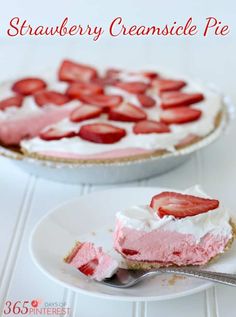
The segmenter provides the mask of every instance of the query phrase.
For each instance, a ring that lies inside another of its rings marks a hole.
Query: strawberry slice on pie
[[[150,89],[150,84],[149,84],[142,82],[120,82],[122,81],[115,83],[114,85],[119,88],[124,90],[132,94],[144,94],[149,87]]]
[[[61,65],[58,74],[59,80],[63,81],[72,82],[88,82],[94,79],[98,76],[97,71],[96,69],[90,66],[77,63],[74,62],[69,60],[64,60]]]
[[[123,99],[121,96],[117,95],[110,95],[98,94],[96,95],[82,95],[80,98],[81,101],[85,103],[95,105],[103,108],[104,111],[108,111],[109,109],[110,108],[115,107],[122,103]]]
[[[70,120],[73,122],[81,122],[81,121],[90,119],[98,117],[102,114],[103,110],[100,108],[96,106],[92,105],[82,105],[80,106],[74,110],[73,111],[70,116]]]
[[[62,131],[55,128],[49,128],[49,129],[41,131],[39,135],[39,137],[43,140],[48,141],[59,140],[63,138],[69,138],[74,137],[79,134],[73,131]]]
[[[40,106],[49,105],[47,104],[52,104],[60,106],[65,104],[69,102],[70,100],[70,98],[64,94],[54,91],[45,91],[47,90],[36,93],[34,96],[35,102]]]
[[[35,78],[33,77],[31,78],[25,78],[18,81],[13,84],[12,89],[12,90],[18,94],[26,96],[34,94],[40,91],[45,89],[47,86],[46,82],[39,78]]]
[[[173,91],[179,90],[186,86],[186,82],[181,80],[163,79],[158,79],[154,81],[154,86],[156,86],[160,94],[164,92]]]
[[[150,120],[144,120],[136,123],[133,128],[133,132],[136,134],[142,134],[159,133],[168,133],[171,131],[168,125],[164,124],[166,123]]]
[[[4,110],[9,107],[17,107],[17,108],[21,107],[21,106],[23,102],[24,97],[20,95],[15,95],[17,96],[10,97],[0,101],[0,110]]]
[[[152,208],[156,211],[161,218],[167,215],[173,216],[176,218],[181,218],[194,216],[203,213],[216,209],[220,205],[218,200],[199,197],[173,192],[162,192],[162,193],[154,196],[151,201],[150,206]]]
[[[66,93],[70,98],[75,99],[82,99],[84,95],[90,95],[103,94],[103,86],[99,84],[95,83],[81,82],[75,82],[77,83],[72,83],[67,90]]]
[[[138,95],[137,96],[138,100],[140,103],[144,108],[151,108],[155,106],[156,104],[155,98],[154,100],[152,97],[145,94],[140,94]]]
[[[140,108],[129,103],[123,103],[122,105],[110,109],[109,115],[109,119],[115,121],[134,122],[140,121],[141,120],[145,120],[147,117],[146,113]]]
[[[158,78],[159,76],[157,72],[145,71],[147,72],[142,72],[142,75],[146,77],[152,81],[153,80]]]
[[[200,111],[202,110],[185,107],[178,107],[176,108],[175,108],[163,111],[161,115],[161,121],[167,124],[181,124],[190,122],[198,120],[201,116],[202,112]]]
[[[199,93],[192,93],[174,92],[166,92],[168,93],[164,93],[160,96],[162,97],[161,106],[163,109],[167,109],[177,107],[187,106],[200,102],[204,100],[204,98],[203,94]]]
[[[124,129],[114,126],[110,124],[100,123],[93,123],[95,124],[90,124],[84,125],[80,128],[79,135],[82,139],[92,142],[96,143],[109,144],[115,143],[119,141],[126,135],[126,131]]]

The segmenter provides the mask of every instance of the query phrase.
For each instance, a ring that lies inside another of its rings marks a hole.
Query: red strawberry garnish
[[[63,81],[74,82],[80,81],[84,82],[88,82],[97,77],[97,73],[96,69],[87,65],[84,65],[67,60],[66,60],[64,61],[63,61],[60,67],[58,77],[59,75],[59,80]]]
[[[174,91],[179,90],[185,86],[186,86],[186,82],[182,81],[183,80],[179,80],[161,79],[157,79],[155,82],[156,85],[158,89],[159,93],[170,91]]]
[[[173,192],[163,192],[154,196],[151,201],[150,206],[152,208],[156,211],[161,218],[166,215],[171,215],[177,218],[182,218],[190,216],[194,216],[218,208],[220,202],[217,200],[205,198]]]
[[[92,81],[94,83],[99,85],[103,87],[109,85],[115,85],[115,84],[118,80],[114,77],[115,78],[109,77],[98,77]]]
[[[12,87],[12,90],[17,93],[25,96],[34,94],[46,88],[47,86],[46,82],[41,79],[37,78],[25,78],[14,83]]]
[[[79,99],[85,95],[89,95],[102,94],[103,92],[103,88],[101,85],[94,83],[79,82],[75,83],[72,83],[67,90],[66,93],[68,96],[74,99]]]
[[[15,96],[5,99],[1,101],[0,102],[0,110],[5,110],[6,108],[14,106],[15,107],[21,107],[23,100],[24,99],[23,96],[18,95],[16,96]]]
[[[124,129],[113,126],[114,125],[99,123],[93,123],[95,124],[90,124],[82,126],[79,132],[79,136],[83,139],[91,142],[98,143],[110,144],[118,142],[118,141],[126,135],[126,131]]]
[[[127,249],[122,249],[122,253],[129,256],[135,255],[139,254],[139,252],[135,250]]]
[[[158,133],[166,133],[170,132],[169,126],[162,122],[160,122],[149,120],[143,120],[145,121],[140,121],[135,124],[133,128],[133,132],[136,134],[141,134]]]
[[[64,105],[64,104],[69,102],[70,100],[71,99],[67,96],[61,93],[54,91],[43,91],[36,93],[34,96],[35,101],[39,106],[43,106],[49,104],[60,105]]]
[[[200,110],[186,107],[178,107],[176,108],[175,108],[163,111],[163,112],[161,115],[161,121],[167,124],[181,124],[194,121],[199,119],[202,113]]]
[[[97,258],[94,258],[94,259],[83,265],[78,268],[79,271],[87,276],[92,276],[94,274],[95,270],[99,263]]]
[[[184,106],[188,106],[195,103],[202,101],[204,98],[203,94],[199,93],[193,93],[173,92],[166,92],[168,93],[163,93],[161,97],[162,97],[161,107],[164,109],[172,108],[177,107]]]
[[[156,79],[159,75],[157,74],[159,73],[153,72],[149,72],[151,71],[147,72],[143,72],[142,74],[149,79],[152,80]]]
[[[150,86],[149,84],[142,82],[119,82],[115,83],[115,86],[128,92],[134,94],[144,94],[146,91]]]
[[[137,97],[141,105],[146,108],[150,108],[154,106],[155,106],[156,102],[153,98],[145,94],[140,94],[138,95],[137,96]]]
[[[103,111],[102,108],[92,105],[81,105],[72,112],[70,116],[70,120],[74,122],[79,122],[85,120],[86,120],[100,116]]]
[[[62,139],[63,138],[70,138],[75,136],[78,135],[78,134],[73,131],[61,131],[54,128],[50,128],[47,130],[41,131],[39,137],[40,135],[40,138],[47,141],[58,140]]]
[[[147,117],[146,113],[140,108],[137,107],[129,103],[124,103],[119,106],[112,108],[109,113],[109,118],[110,120],[119,121],[132,122],[136,122],[141,120],[145,120]]]
[[[95,105],[104,108],[104,111],[106,111],[110,108],[117,106],[123,101],[123,98],[121,96],[115,95],[108,95],[101,94],[97,95],[84,95],[80,97],[80,100],[85,103]]]

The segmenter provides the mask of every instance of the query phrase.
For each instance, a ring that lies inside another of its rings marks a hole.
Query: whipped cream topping
[[[230,238],[232,237],[232,229],[229,223],[230,217],[228,211],[223,206],[219,206],[217,209],[194,216],[176,219],[172,216],[165,215],[162,219],[158,215],[152,208],[146,205],[147,206],[134,206],[119,212],[116,215],[117,220],[122,224],[122,226],[138,230],[149,232],[156,229],[178,232],[184,234],[190,234],[194,236],[197,242],[208,233],[211,233],[215,235],[219,235]],[[199,186],[195,186],[184,191],[183,193],[206,198],[211,198],[203,192]]]
[[[205,95],[205,100],[191,106],[202,111],[202,115],[200,119],[196,121],[178,125],[174,124],[170,125],[171,133],[133,134],[133,123],[107,120],[105,115],[92,120],[88,120],[78,123],[73,123],[67,118],[52,126],[61,131],[78,131],[82,125],[94,123],[102,123],[106,122],[125,129],[127,134],[125,137],[118,142],[113,144],[101,144],[89,142],[78,137],[68,139],[64,138],[56,141],[45,141],[37,137],[30,140],[23,140],[20,145],[29,152],[51,152],[68,153],[82,155],[86,155],[102,153],[108,151],[135,148],[142,149],[148,151],[153,151],[163,149],[173,152],[175,151],[175,146],[191,134],[200,137],[204,137],[215,129],[215,119],[222,107],[220,95],[205,89],[195,84],[191,84],[182,91],[189,92],[201,92]],[[128,93],[116,87],[106,87],[106,94],[117,94],[122,96],[129,102],[141,107],[136,96]],[[149,119],[154,120],[159,120],[161,111],[160,107],[156,106],[145,110]],[[160,101],[157,95],[150,91],[150,95],[155,98],[157,105]]]

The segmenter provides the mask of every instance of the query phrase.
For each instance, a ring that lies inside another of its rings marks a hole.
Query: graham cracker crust
[[[167,265],[161,263],[140,261],[136,261],[128,260],[124,258],[125,262],[129,269],[134,270],[146,270],[157,269],[162,267],[166,267]],[[233,242],[236,237],[236,221],[231,218],[230,220],[230,224],[232,228],[232,237],[227,243],[224,249],[223,253],[217,255],[210,259],[206,265],[211,264],[217,262],[218,258],[222,256],[221,255],[228,251],[231,247]],[[177,267],[179,265],[175,265],[171,264],[167,266],[173,267]],[[194,266],[192,265],[185,265],[188,266]],[[193,265],[196,266],[198,265]]]
[[[70,263],[74,257],[78,250],[82,244],[82,243],[78,241],[74,244],[76,245],[70,250],[72,251],[68,252],[68,255],[63,258],[65,259],[63,259],[65,263]]]
[[[37,153],[31,153],[24,149],[15,148],[14,150],[15,154],[19,155],[19,159],[22,158],[32,158],[43,161],[48,161],[58,163],[67,163],[82,164],[109,164],[118,163],[133,162],[144,159],[149,159],[163,156],[172,152],[165,150],[158,150],[151,153],[147,153],[130,156],[116,158],[96,159],[86,159],[64,158],[56,157],[44,155]],[[191,145],[196,144],[207,137],[215,131],[219,126],[223,118],[223,113],[224,113],[223,109],[216,114],[215,123],[215,128],[208,134],[203,137],[196,136],[193,140],[182,145],[176,145],[175,147],[177,151],[186,148]],[[12,147],[8,147],[3,145],[2,146],[12,151]]]

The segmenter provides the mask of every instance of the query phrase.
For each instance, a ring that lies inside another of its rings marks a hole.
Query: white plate
[[[56,282],[78,292],[96,297],[130,301],[145,301],[160,300],[179,297],[195,293],[210,287],[212,283],[193,278],[175,279],[169,275],[163,275],[147,280],[143,283],[129,289],[121,290],[102,285],[85,277],[76,270],[63,262],[63,258],[73,246],[76,241],[92,241],[99,245],[104,247],[107,251],[112,249],[112,234],[111,230],[114,226],[116,212],[124,208],[137,204],[145,204],[150,197],[164,190],[160,188],[139,188],[126,188],[97,192],[87,195],[59,206],[49,213],[37,224],[32,233],[30,243],[30,249],[32,257],[35,263],[41,271]],[[218,260],[215,264],[210,266],[210,270],[216,270],[224,272],[236,272],[236,266],[235,258],[236,254],[236,246],[234,245],[232,249]]]

